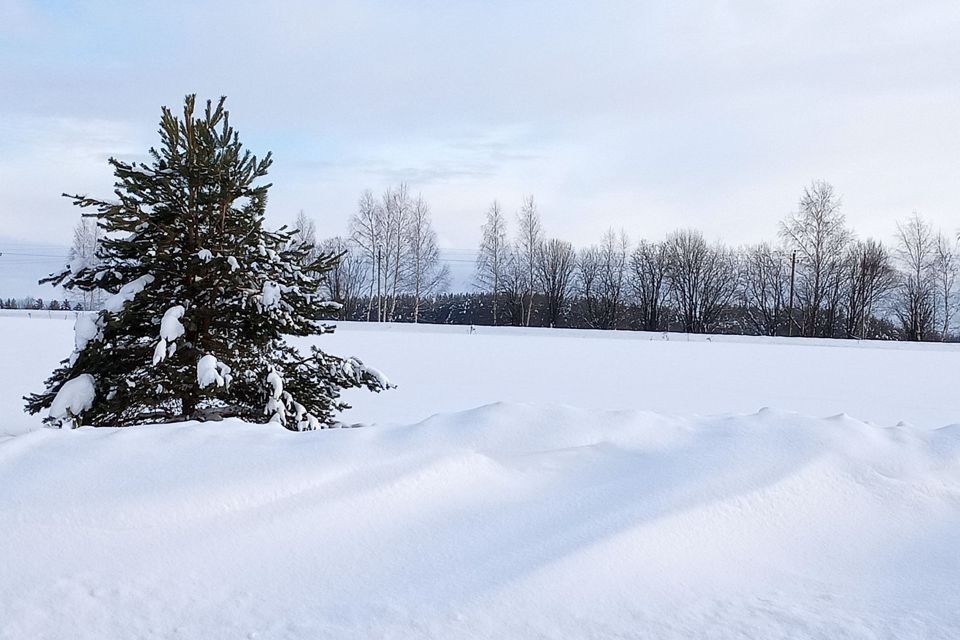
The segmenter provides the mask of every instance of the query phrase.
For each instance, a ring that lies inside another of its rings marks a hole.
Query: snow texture
[[[84,411],[90,408],[95,398],[95,382],[93,376],[85,373],[65,382],[56,395],[50,407],[49,412],[50,417],[58,419],[62,426],[71,426],[75,423],[74,418],[78,416]]]
[[[677,334],[537,328],[481,327],[452,326],[337,322],[336,332],[314,339],[296,339],[291,342],[302,347],[313,343],[332,353],[355,355],[383,370],[398,387],[396,392],[372,395],[362,390],[347,389],[342,397],[354,407],[343,415],[345,421],[380,424],[417,422],[436,412],[451,412],[500,401],[552,404],[558,402],[600,410],[618,408],[689,414],[750,413],[765,405],[822,417],[843,412],[889,427],[901,421],[931,429],[960,420],[960,395],[956,390],[960,344],[925,343]]]
[[[180,320],[184,315],[186,309],[181,305],[176,305],[169,308],[164,314],[161,321],[160,332],[160,337],[169,342],[174,341],[185,333],[185,329]]]
[[[118,313],[122,310],[124,305],[133,299],[146,286],[154,280],[153,276],[148,274],[140,277],[122,287],[117,293],[110,296],[104,301],[103,309],[111,313]]]
[[[267,376],[267,382],[271,389],[271,398],[275,399],[279,399],[283,391],[283,382],[281,376],[275,371],[271,371]]]
[[[691,336],[487,328],[341,325],[316,344],[378,362],[400,386],[390,394],[352,394],[350,418],[378,426],[299,433],[234,420],[112,429],[48,430],[20,412],[19,396],[36,386],[74,339],[70,321],[0,316],[0,362],[17,363],[0,369],[0,433],[34,430],[0,440],[0,526],[6,547],[0,577],[0,638],[222,637],[227,638],[641,638],[952,639],[960,637],[960,424],[960,399],[954,390],[958,346]]]
[[[176,345],[175,340],[180,337],[185,333],[185,329],[180,320],[183,316],[185,312],[185,308],[181,305],[176,305],[171,307],[165,312],[160,324],[160,338],[154,349],[152,360],[152,364],[155,366],[160,363],[167,357],[176,352]]]
[[[273,309],[279,307],[282,297],[282,292],[279,285],[271,281],[267,281],[263,283],[262,292],[262,296],[261,300],[262,304],[265,309]]]
[[[413,423],[439,412],[453,412],[498,401],[549,403],[561,402],[594,409],[617,408],[688,414],[749,413],[764,405],[821,417],[843,412],[889,427],[901,421],[931,429],[956,421],[960,415],[960,395],[956,391],[956,364],[960,356],[960,344],[721,336],[708,336],[634,332],[477,327],[473,334],[464,326],[337,322],[337,331],[312,339],[291,339],[292,344],[304,348],[314,344],[333,354],[352,354],[386,372],[399,389],[395,393],[371,394],[365,390],[347,389],[342,397],[354,407],[341,415],[344,421],[372,424]],[[0,310],[0,362],[17,363],[0,371],[0,405],[10,408],[5,416],[0,412],[0,435],[41,428],[38,418],[21,413],[22,396],[37,390],[63,356],[74,348],[76,313]]]
[[[85,268],[93,264],[93,261],[86,257],[82,256],[75,256],[68,264],[69,271],[74,275],[78,274]]]
[[[414,638],[955,638],[960,634],[960,554],[955,553],[960,517],[960,425],[932,431],[907,427],[881,428],[844,416],[818,419],[772,410],[739,416],[686,418],[632,411],[589,411],[560,406],[495,404],[465,412],[439,415],[415,425],[295,433],[240,421],[62,432],[43,430],[0,443],[0,515],[8,552],[0,579],[0,638],[91,638],[119,637]]]
[[[102,328],[99,320],[99,316],[95,314],[85,313],[83,314],[78,314],[74,325],[75,341],[75,348],[76,352],[80,352],[84,350],[90,342],[97,341],[102,338]]]
[[[197,257],[202,261],[206,263],[211,261],[214,257],[213,253],[208,249],[202,249],[197,252]]]
[[[155,346],[152,360],[152,364],[155,366],[164,360],[167,356],[167,343],[162,337]]]
[[[271,370],[266,377],[266,381],[269,388],[269,397],[264,409],[264,414],[271,416],[271,421],[286,424],[286,408],[285,403],[281,401],[283,394],[283,380],[280,374],[276,370]],[[297,424],[301,423],[302,412],[298,409],[296,419]]]
[[[200,358],[197,364],[197,380],[200,387],[205,388],[214,384],[219,387],[225,386],[226,380],[222,374],[223,365],[211,354],[207,354]]]
[[[368,374],[376,379],[383,389],[388,389],[394,386],[383,372],[373,367],[364,364],[354,358],[348,358],[342,361],[342,367],[345,374],[349,377],[362,377],[364,373]]]

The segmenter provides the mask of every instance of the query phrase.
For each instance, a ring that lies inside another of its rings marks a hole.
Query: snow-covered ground
[[[377,397],[360,390],[346,394],[355,407],[343,417],[349,421],[385,423],[413,423],[434,413],[455,411],[500,401],[563,404],[596,409],[635,409],[682,415],[751,413],[768,406],[820,417],[844,413],[888,427],[902,421],[930,429],[960,421],[960,345],[817,339],[801,339],[594,331],[478,327],[473,335],[463,326],[376,325],[342,323],[334,335],[320,339],[332,352],[353,354],[386,372],[400,389]]]
[[[318,343],[337,353],[357,355],[388,373],[400,387],[386,394],[351,393],[355,407],[344,418],[376,426],[299,434],[234,421],[125,429],[37,430],[38,418],[21,415],[19,396],[33,389],[74,344],[70,320],[0,317],[0,434],[0,457],[0,638],[960,638],[960,424],[956,374],[960,351],[952,346],[719,338],[487,328],[344,325]]]

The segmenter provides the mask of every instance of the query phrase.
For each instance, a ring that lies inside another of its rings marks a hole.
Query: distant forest
[[[858,237],[846,224],[839,196],[830,184],[818,180],[803,190],[796,210],[780,222],[776,241],[738,247],[708,242],[698,230],[680,229],[657,241],[642,239],[632,241],[623,230],[608,229],[599,244],[578,248],[568,241],[547,237],[535,199],[527,196],[514,216],[514,232],[500,203],[494,200],[486,213],[476,260],[473,292],[447,293],[449,273],[442,261],[428,203],[420,196],[414,197],[403,184],[376,197],[370,190],[362,194],[347,237],[318,239],[315,222],[301,212],[294,224],[297,240],[313,247],[311,259],[332,252],[343,255],[339,265],[324,276],[320,294],[343,305],[335,319],[359,321],[550,327],[924,341],[954,340],[959,260],[956,236],[936,230],[916,212],[899,223],[893,242]],[[96,259],[99,230],[86,219],[77,225],[70,258],[72,267]],[[64,301],[8,300],[1,303],[8,308],[98,308],[103,292],[88,292]]]
[[[45,300],[41,298],[27,297],[21,298],[12,298],[0,299],[0,309],[17,309],[28,310],[81,311],[85,309],[81,302],[72,302],[66,299],[62,300]]]

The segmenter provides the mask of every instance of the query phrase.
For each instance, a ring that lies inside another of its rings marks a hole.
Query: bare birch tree
[[[723,310],[729,305],[737,290],[739,277],[739,268],[736,255],[731,251],[718,244],[709,246],[699,231],[686,230],[672,233],[666,241],[670,258],[670,275],[671,289],[684,332],[702,333],[714,330],[722,317]]]
[[[313,264],[321,254],[321,248],[318,246],[315,221],[302,210],[300,210],[294,221],[293,226],[294,231],[293,240],[298,243],[303,244],[311,248],[304,257],[304,265]]]
[[[516,255],[523,278],[523,284],[525,300],[525,313],[524,326],[530,326],[537,284],[536,271],[537,255],[543,240],[543,234],[539,215],[533,195],[525,198],[518,214],[518,231],[517,240],[515,245]]]
[[[936,284],[934,276],[934,263],[936,252],[936,240],[931,226],[915,212],[906,222],[897,224],[897,254],[902,266],[902,280],[895,309],[901,324],[904,338],[911,341],[920,341],[928,338],[935,322],[936,304]]]
[[[356,212],[351,219],[350,224],[351,239],[356,246],[366,267],[368,274],[366,280],[369,288],[367,298],[367,310],[366,319],[370,322],[375,306],[379,310],[382,307],[378,288],[380,284],[379,270],[384,244],[385,212],[370,190],[365,190],[360,196]],[[377,321],[382,319],[378,311]],[[377,298],[373,297],[377,289]]]
[[[882,243],[871,239],[854,242],[849,248],[846,259],[845,308],[845,336],[855,338],[870,338],[874,314],[897,284],[897,274],[890,257]]]
[[[580,252],[578,262],[578,279],[584,318],[590,327],[600,329],[616,329],[621,318],[626,290],[629,241],[624,231],[617,232],[610,228],[605,234],[599,246],[594,246]]]
[[[939,306],[939,313],[941,340],[945,342],[948,338],[953,315],[956,308],[956,283],[960,266],[960,259],[957,252],[957,244],[942,233],[938,233],[936,237],[934,251],[933,271]]]
[[[761,335],[775,336],[782,327],[786,327],[789,300],[790,260],[784,252],[771,246],[766,242],[743,249],[743,274],[742,289],[743,303],[748,317],[756,332]]]
[[[498,305],[503,291],[510,250],[507,239],[507,224],[499,203],[495,200],[491,205],[486,215],[486,220],[482,228],[482,236],[477,257],[475,280],[478,288],[491,296],[492,304],[493,324],[498,325]]]
[[[95,220],[84,217],[74,226],[72,245],[68,255],[69,266],[72,272],[76,273],[85,268],[95,268],[99,261],[97,255],[101,239],[101,231]],[[104,292],[100,288],[87,291],[73,290],[67,291],[67,295],[72,301],[81,303],[84,310],[92,310],[99,309],[104,299]]]
[[[647,331],[661,331],[667,329],[667,300],[669,292],[667,277],[668,257],[666,244],[641,240],[631,256],[629,278],[638,313],[640,329]]]
[[[366,260],[354,241],[336,236],[320,242],[317,253],[339,255],[341,259],[330,269],[322,274],[320,282],[322,294],[329,300],[339,303],[341,308],[337,316],[341,319],[349,319],[354,317],[360,299],[364,294],[368,271]]]
[[[393,321],[396,308],[397,297],[402,292],[409,276],[409,261],[410,251],[408,230],[412,214],[413,206],[406,184],[402,182],[397,189],[388,189],[383,196],[383,206],[386,212],[385,221],[385,245],[383,274],[384,280],[384,292],[389,292],[390,297],[389,306],[385,311],[386,321]]]
[[[800,199],[798,211],[788,216],[780,225],[780,234],[790,249],[797,251],[796,294],[803,308],[802,334],[808,336],[832,333],[832,327],[824,328],[822,315],[829,312],[831,302],[836,303],[845,250],[851,238],[840,205],[840,200],[830,184],[818,180],[805,189]]]
[[[432,295],[446,286],[449,276],[449,267],[441,264],[436,234],[433,230],[429,206],[419,195],[413,204],[407,230],[409,251],[411,285],[414,298],[414,310],[413,319],[414,323],[419,322],[421,304],[424,297]]]
[[[511,246],[507,249],[503,275],[501,295],[502,301],[502,307],[506,312],[509,323],[514,326],[524,326],[526,315],[525,311],[526,291],[526,273],[522,262],[518,259],[515,248]]]
[[[545,311],[546,315],[545,320],[549,327],[553,327],[559,324],[565,313],[569,295],[573,284],[573,277],[576,266],[576,253],[571,243],[556,239],[552,239],[540,245],[537,262],[537,276],[540,290],[544,293],[546,307]]]

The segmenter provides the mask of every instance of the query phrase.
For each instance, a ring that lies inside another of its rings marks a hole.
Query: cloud
[[[136,144],[140,137],[136,129],[124,123],[102,119],[86,119],[56,116],[10,116],[0,119],[0,184],[6,185],[4,200],[0,207],[0,234],[32,241],[68,240],[70,231],[80,215],[60,193],[64,192],[109,194],[112,190],[112,175],[106,161],[112,155],[132,154],[139,157],[148,147]]]
[[[485,207],[496,197],[511,211],[526,193],[536,193],[548,232],[580,243],[598,238],[608,225],[655,238],[675,227],[693,226],[734,243],[770,238],[809,180],[827,178],[844,194],[845,212],[860,234],[889,238],[895,220],[916,209],[947,229],[955,225],[960,193],[955,187],[960,130],[954,121],[960,107],[960,8],[955,2],[688,3],[684,2],[395,2],[352,2],[290,2],[270,11],[250,2],[200,2],[177,7],[110,2],[36,5],[14,1],[4,4],[0,86],[12,88],[0,95],[0,174],[6,197],[0,204],[0,232],[29,238],[40,229],[67,238],[74,219],[57,195],[63,189],[107,193],[112,182],[103,160],[109,154],[141,154],[153,143],[160,104],[176,104],[187,91],[213,97],[225,93],[242,137],[255,152],[275,151],[271,219],[285,223],[303,208],[331,233],[343,233],[360,191],[405,181],[431,201],[438,231],[451,248],[475,247]]]

